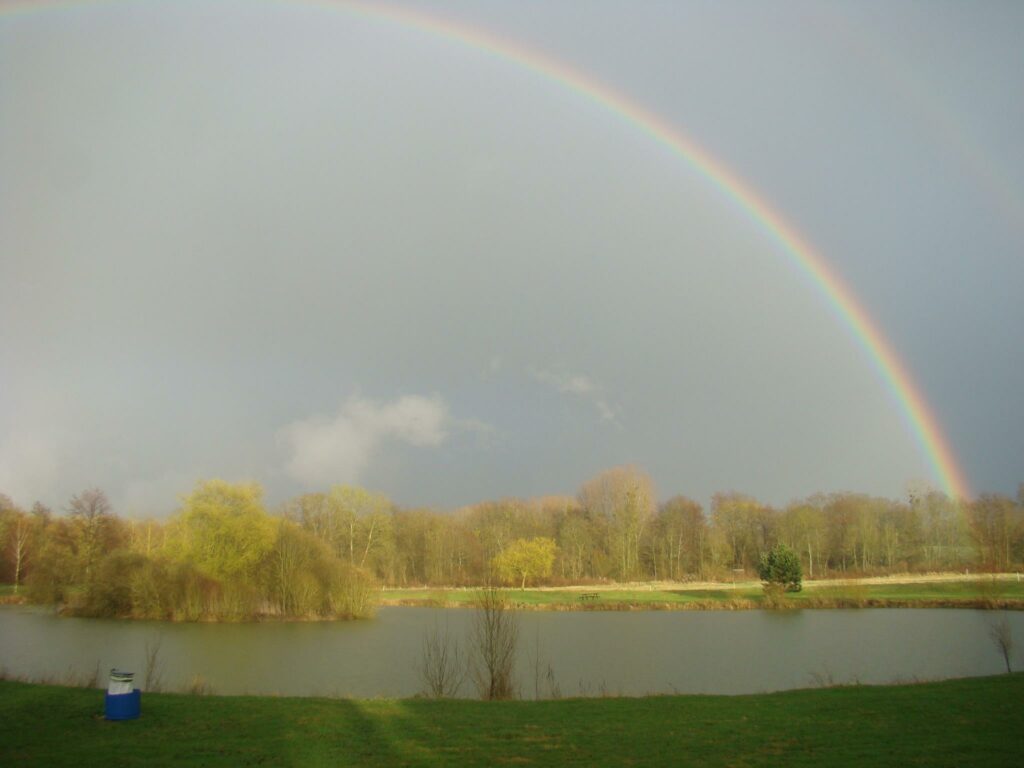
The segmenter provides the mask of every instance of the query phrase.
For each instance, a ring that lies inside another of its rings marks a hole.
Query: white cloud
[[[602,422],[618,423],[616,409],[605,399],[603,388],[589,377],[582,374],[562,374],[540,369],[530,368],[529,375],[534,379],[552,387],[560,393],[574,395],[589,401],[597,411]]]
[[[441,398],[411,395],[386,403],[355,397],[349,398],[333,418],[318,417],[292,422],[280,432],[291,453],[285,468],[289,476],[308,486],[358,481],[382,445],[389,440],[421,447],[438,446],[446,440],[449,415],[447,406]]]
[[[478,435],[493,435],[495,432],[495,428],[491,423],[476,419],[461,419],[454,423],[462,431],[474,433]]]
[[[616,411],[604,400],[600,398],[591,399],[598,411],[602,421],[614,423],[618,423]]]
[[[580,375],[576,375],[568,377],[559,384],[560,391],[585,396],[593,394],[596,389],[595,385],[588,377]]]

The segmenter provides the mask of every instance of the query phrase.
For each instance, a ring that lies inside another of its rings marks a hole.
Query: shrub
[[[173,614],[175,593],[174,586],[165,564],[159,560],[147,559],[132,575],[130,583],[133,616],[146,619],[167,619]]]
[[[759,562],[758,571],[759,576],[764,583],[766,591],[770,591],[773,586],[780,587],[787,592],[799,592],[802,588],[802,568],[799,558],[795,552],[784,544],[779,544],[773,549],[762,554]]]
[[[506,596],[499,590],[489,587],[481,590],[477,595],[476,606],[471,629],[471,650],[473,657],[471,671],[482,699],[488,700],[514,699],[516,694],[513,672],[518,642],[519,630],[518,621]]]
[[[33,564],[33,568],[26,581],[27,597],[30,602],[40,604],[58,604],[67,601],[71,586],[74,582],[73,573],[73,556],[69,549],[56,543],[48,543],[37,556]]]
[[[331,599],[335,615],[350,618],[365,618],[373,615],[378,588],[371,575],[363,569],[352,566],[341,566],[341,579],[333,587],[331,591]]]
[[[85,616],[102,617],[126,616],[132,613],[133,606],[132,584],[134,576],[145,565],[145,556],[123,550],[117,550],[103,557],[96,565],[92,577],[85,587],[84,601],[78,613]]]

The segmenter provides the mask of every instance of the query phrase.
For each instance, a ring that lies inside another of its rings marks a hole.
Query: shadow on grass
[[[339,699],[335,700],[320,700],[316,718],[295,723],[296,727],[288,736],[291,755],[295,758],[294,765],[306,765],[326,760],[332,764],[425,766],[433,762],[419,745],[424,743],[419,724],[412,718],[404,714],[403,708],[390,705],[378,713],[373,702]]]

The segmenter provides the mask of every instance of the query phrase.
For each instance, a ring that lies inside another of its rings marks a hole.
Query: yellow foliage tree
[[[170,547],[176,556],[193,564],[206,575],[221,580],[239,579],[251,575],[274,546],[276,535],[276,521],[267,514],[263,505],[263,490],[258,483],[231,484],[221,479],[200,481],[191,494],[185,497],[178,518],[173,525],[173,535]]]
[[[549,538],[538,537],[530,539],[517,539],[502,552],[493,558],[491,562],[495,573],[504,580],[509,582],[520,581],[521,589],[525,589],[527,579],[550,576],[556,556],[557,548],[555,541]]]

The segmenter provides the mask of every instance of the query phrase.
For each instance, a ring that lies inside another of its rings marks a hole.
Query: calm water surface
[[[536,670],[541,670],[540,695],[550,692],[543,673],[550,667],[562,694],[747,693],[813,686],[824,681],[878,683],[995,674],[1006,669],[988,634],[992,622],[1007,618],[1019,647],[1024,643],[1024,613],[918,609],[662,612],[521,612],[518,676],[523,697],[534,697]],[[0,663],[5,673],[30,679],[63,679],[88,676],[98,667],[102,683],[111,666],[134,670],[141,680],[146,643],[159,639],[165,689],[183,689],[195,675],[203,678],[215,693],[408,697],[423,689],[416,669],[425,632],[436,625],[464,644],[474,612],[469,609],[383,607],[373,620],[331,623],[193,624],[62,618],[46,610],[13,606],[0,608]],[[468,679],[461,694],[475,694]],[[1019,650],[1014,658],[1015,669],[1021,662]]]

